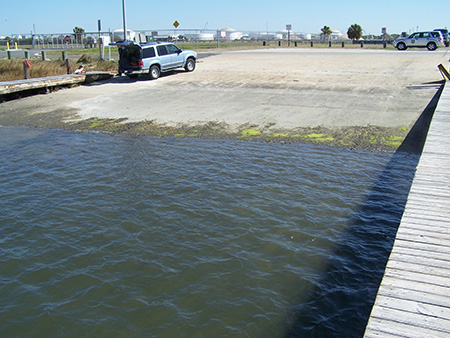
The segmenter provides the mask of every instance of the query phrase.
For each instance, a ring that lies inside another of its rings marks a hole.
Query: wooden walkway
[[[425,145],[418,165],[395,241],[377,297],[365,333],[365,337],[450,337],[450,81],[447,81],[432,120]]]
[[[81,74],[72,74],[29,79],[0,82],[0,96],[25,91],[72,85],[76,84],[89,83],[94,81],[107,79],[113,76],[112,72],[96,71],[94,72],[89,72]]]

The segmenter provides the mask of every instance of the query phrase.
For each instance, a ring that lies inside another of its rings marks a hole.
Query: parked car
[[[450,44],[449,39],[449,31],[446,29],[434,29],[434,31],[440,31],[443,36],[444,39],[444,43],[446,47],[449,47]]]
[[[125,74],[131,78],[135,78],[140,74],[147,74],[151,80],[159,78],[160,73],[178,68],[183,68],[188,72],[192,72],[196,66],[197,52],[189,50],[182,50],[173,43],[160,43],[154,42],[143,44],[139,44],[129,41],[119,42],[113,44],[119,47],[119,74]]]
[[[440,31],[428,31],[426,32],[417,32],[412,34],[407,37],[400,37],[394,40],[393,44],[396,49],[401,50],[405,50],[410,47],[425,47],[431,51],[436,50],[440,46],[444,46],[444,40],[442,35]]]

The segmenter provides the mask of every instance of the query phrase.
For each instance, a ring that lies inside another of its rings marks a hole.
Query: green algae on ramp
[[[255,126],[247,126],[237,131],[233,130],[230,126],[224,123],[211,122],[203,125],[187,125],[169,126],[151,121],[129,122],[125,119],[104,119],[93,118],[85,120],[62,123],[62,128],[80,131],[98,131],[112,134],[119,133],[138,136],[143,135],[158,137],[191,138],[219,138],[274,142],[290,143],[299,142],[341,147],[352,149],[365,149],[370,150],[393,151],[398,150],[410,130],[406,127],[390,128],[386,127],[372,126],[358,127],[360,126],[331,129],[322,127],[308,128],[297,128],[290,130],[277,130],[270,126],[266,128],[259,129]]]
[[[247,128],[249,129],[245,129],[241,130],[241,132],[239,138],[247,138],[251,137],[260,136],[261,135],[261,131],[257,129],[251,128]]]

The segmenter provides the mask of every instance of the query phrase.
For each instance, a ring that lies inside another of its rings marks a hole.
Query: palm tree
[[[348,29],[347,33],[348,37],[354,41],[360,39],[362,35],[362,31],[363,31],[361,26],[357,24],[352,24]]]
[[[84,34],[85,30],[82,28],[76,26],[73,30],[74,36],[75,34],[75,38],[78,44],[82,42],[82,38]]]
[[[326,36],[328,37],[328,41],[329,40],[332,33],[332,32],[329,26],[325,26],[321,29],[322,33],[321,35],[325,37]]]

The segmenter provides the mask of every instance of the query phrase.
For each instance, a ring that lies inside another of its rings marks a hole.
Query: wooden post
[[[67,59],[66,54],[66,52],[64,51],[62,51],[62,60],[66,60]]]
[[[24,79],[28,79],[30,78],[29,73],[29,69],[31,66],[31,62],[27,59],[26,58],[23,62],[24,74]]]
[[[445,67],[441,64],[440,64],[437,66],[445,80],[446,77],[448,81],[449,79],[450,81],[450,74]]]
[[[103,38],[99,37],[99,43],[98,43],[100,51],[100,60],[103,60],[104,58],[104,53],[103,42]]]
[[[71,74],[71,71],[70,62],[68,58],[64,61],[66,61],[67,74]]]

